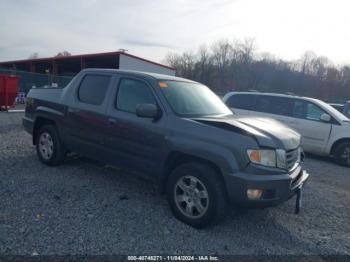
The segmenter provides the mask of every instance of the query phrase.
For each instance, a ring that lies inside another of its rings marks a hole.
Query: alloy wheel
[[[181,213],[188,217],[192,219],[195,218],[199,218],[203,216],[207,212],[209,205],[209,195],[207,190],[204,184],[197,178],[193,176],[187,175],[189,176],[184,176],[179,179],[176,184],[174,190],[174,194],[175,202],[177,206]]]
[[[53,153],[53,141],[51,136],[48,132],[44,132],[40,135],[39,142],[39,152],[43,159],[48,160],[52,157]]]
[[[342,152],[340,156],[341,159],[343,159],[344,163],[347,163],[345,164],[350,165],[350,147],[345,147]]]

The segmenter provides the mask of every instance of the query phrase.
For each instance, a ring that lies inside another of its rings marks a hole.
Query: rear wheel
[[[65,157],[65,150],[63,145],[61,142],[55,127],[51,125],[45,125],[41,127],[37,133],[36,144],[37,154],[41,162],[48,165],[53,166],[58,165],[62,163]]]
[[[350,142],[344,142],[337,146],[337,147],[335,150],[334,156],[337,163],[341,165],[348,166],[350,167]]]
[[[216,223],[222,219],[227,214],[227,199],[224,186],[219,176],[211,166],[200,163],[186,163],[176,168],[171,174],[168,180],[167,187],[167,195],[169,204],[176,218],[185,223],[197,228],[203,228]]]

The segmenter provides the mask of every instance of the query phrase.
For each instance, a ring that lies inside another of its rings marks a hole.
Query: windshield
[[[215,95],[209,88],[203,85],[196,83],[185,82],[177,81],[170,81],[160,81],[159,85],[167,101],[176,114],[187,117],[202,116],[218,115],[222,115],[233,114],[226,105],[222,102],[220,98]]]

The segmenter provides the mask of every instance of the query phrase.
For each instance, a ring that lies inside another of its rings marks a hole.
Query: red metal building
[[[41,58],[21,60],[0,62],[0,68],[24,71],[28,71],[34,73],[41,73],[43,74],[48,73],[59,76],[72,76],[76,74],[81,70],[85,68],[111,68],[133,70],[143,71],[166,74],[171,75],[175,75],[175,70],[174,68],[123,52],[117,51],[114,52],[74,55],[68,56]]]

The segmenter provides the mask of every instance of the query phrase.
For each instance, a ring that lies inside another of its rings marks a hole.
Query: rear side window
[[[145,83],[141,81],[132,79],[122,79],[119,85],[119,87],[116,102],[116,108],[120,110],[132,113],[136,113],[136,108],[138,104],[154,104],[156,103],[152,94],[149,86]]]
[[[254,95],[244,94],[237,94],[230,96],[226,103],[228,107],[235,108],[239,109],[252,110],[253,106]]]
[[[304,105],[305,103],[303,101],[299,100],[295,100],[293,108],[293,117],[300,118],[305,118],[305,109]]]
[[[260,95],[262,96],[257,96],[256,105],[256,111],[286,116],[292,116],[293,112],[293,103],[292,99],[284,97],[272,96]]]
[[[86,75],[83,79],[79,87],[78,92],[78,99],[82,102],[94,105],[101,105],[106,95],[106,94],[111,78],[110,76],[100,75]]]
[[[273,112],[273,106],[272,102],[271,97],[263,95],[264,96],[259,96],[257,97],[256,106],[256,110],[260,112],[271,113]]]

